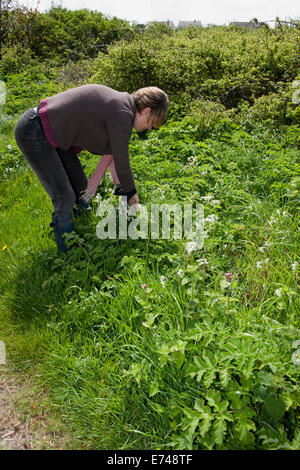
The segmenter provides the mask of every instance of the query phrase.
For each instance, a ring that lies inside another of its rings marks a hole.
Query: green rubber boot
[[[57,217],[52,215],[52,223],[50,223],[50,227],[52,227],[59,253],[60,252],[66,253],[70,248],[66,245],[63,234],[64,235],[66,233],[70,233],[75,230],[74,227],[72,218],[72,214],[69,215],[64,217]]]

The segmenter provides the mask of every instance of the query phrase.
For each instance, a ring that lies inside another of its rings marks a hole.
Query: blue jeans
[[[35,172],[40,182],[50,197],[54,208],[53,216],[60,217],[68,216],[72,210],[81,193],[87,188],[88,180],[77,156],[74,149],[64,150],[52,147],[45,136],[38,113],[34,109],[30,109],[21,116],[16,125],[15,130],[15,138],[18,145],[29,164]]]

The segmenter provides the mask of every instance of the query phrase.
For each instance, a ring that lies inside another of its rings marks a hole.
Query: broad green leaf
[[[212,390],[208,390],[206,396],[206,400],[207,400],[209,405],[215,409],[217,411],[219,411],[220,408],[219,407],[221,400],[221,393],[218,391]]]
[[[203,413],[205,409],[206,408],[204,404],[204,400],[196,398],[195,402],[194,409],[200,413]]]
[[[188,428],[190,428],[192,432],[193,433],[194,433],[199,423],[199,422],[201,415],[196,411],[185,407],[184,412],[186,416],[182,421],[183,430],[185,430]]]
[[[220,378],[221,384],[225,387],[227,386],[230,380],[230,376],[231,377],[229,372],[228,369],[224,369],[220,371]]]
[[[196,379],[198,383],[201,381],[203,376],[205,372],[205,369],[201,369],[203,370],[198,370],[198,371],[194,373],[194,377],[196,374]]]
[[[273,374],[263,371],[261,371],[258,375],[258,379],[260,384],[265,385],[270,387],[274,387],[275,383]]]
[[[160,354],[165,355],[169,354],[170,350],[170,347],[166,344],[164,344],[159,347],[158,352]]]
[[[284,414],[286,409],[286,405],[284,399],[281,397],[276,397],[275,395],[271,395],[267,397],[266,397],[264,401],[265,409],[268,415],[272,420],[276,421],[280,421]]]
[[[243,443],[247,444],[251,444],[254,440],[254,435],[249,431],[256,431],[256,425],[246,417],[242,415],[238,418],[238,422],[235,426],[235,429],[238,435],[238,437]]]
[[[216,374],[215,370],[210,370],[205,372],[204,380],[203,381],[206,387],[209,387],[213,382],[216,376]]]
[[[199,425],[199,432],[202,437],[209,431],[213,418],[214,418],[212,414],[207,413],[203,413],[201,416],[201,422]]]
[[[220,286],[221,290],[222,290],[230,286],[231,283],[224,279],[220,282]]]
[[[182,279],[181,284],[183,286],[189,283],[190,281],[191,283],[191,279],[190,279],[186,277]]]
[[[227,425],[226,427],[226,423],[222,415],[218,417],[217,418],[213,425],[213,434],[217,445],[221,445],[223,443],[224,435],[226,431]]]
[[[189,331],[189,332],[185,338],[187,340],[191,340],[200,341],[200,340],[203,336],[203,332],[199,329],[201,328],[193,328],[193,329]]]
[[[185,353],[180,351],[176,351],[172,354],[174,354],[175,360],[175,364],[177,369],[179,370],[182,366],[185,360]]]
[[[155,403],[151,403],[151,405],[159,414],[163,414],[165,411],[165,409],[159,404]]]
[[[151,397],[155,395],[159,392],[159,384],[157,382],[153,382],[150,387],[149,393],[149,397]]]
[[[167,355],[162,355],[160,358],[159,363],[161,368],[165,366],[169,361],[169,359]]]

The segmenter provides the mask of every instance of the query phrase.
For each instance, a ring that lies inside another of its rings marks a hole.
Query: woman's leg
[[[16,141],[26,159],[37,175],[42,185],[51,198],[54,208],[51,226],[53,230],[59,252],[65,252],[69,250],[65,243],[64,234],[72,232],[74,228],[72,217],[72,211],[76,197],[60,158],[56,150],[51,147],[45,136],[38,116],[34,110],[30,109],[22,115],[17,124],[15,130],[15,135]]]
[[[76,203],[82,194],[87,188],[88,184],[88,180],[81,165],[80,161],[74,149],[64,150],[58,148],[57,151],[59,155],[72,187],[76,197]]]
[[[51,198],[54,208],[53,215],[57,217],[64,217],[72,212],[76,197],[68,176],[58,153],[48,142],[41,126],[40,120],[34,110],[30,109],[22,115],[17,124],[15,130],[15,135],[16,141],[26,159],[37,175],[42,185]]]

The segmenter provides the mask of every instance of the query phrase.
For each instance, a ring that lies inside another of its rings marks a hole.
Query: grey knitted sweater
[[[133,97],[126,92],[119,92],[102,85],[90,84],[67,90],[41,101],[40,115],[46,136],[52,145],[66,150],[72,147],[80,147],[96,155],[113,154],[115,167],[121,185],[124,192],[130,192],[135,190],[134,178],[130,167],[128,146],[132,131],[136,110]]]

